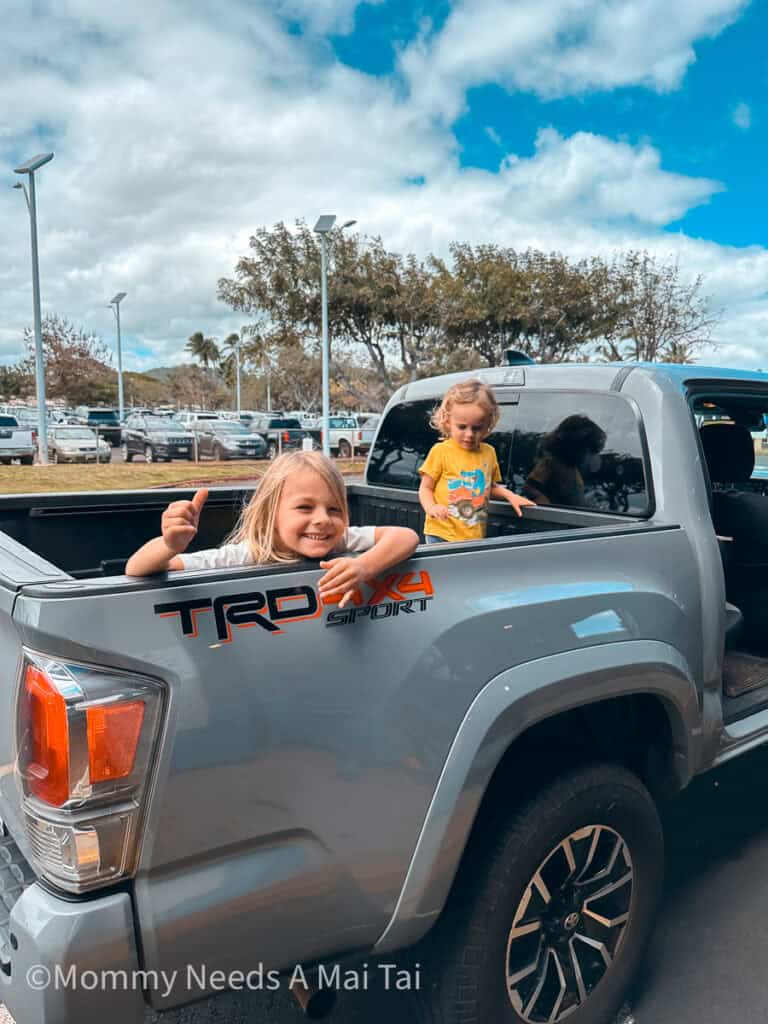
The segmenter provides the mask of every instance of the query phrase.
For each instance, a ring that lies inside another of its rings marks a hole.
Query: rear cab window
[[[500,398],[500,419],[488,441],[496,449],[503,482],[517,492],[539,503],[568,508],[582,508],[641,518],[652,514],[652,498],[641,421],[632,403],[616,393],[531,390]],[[428,422],[437,404],[434,399],[400,403],[389,411],[381,425],[368,464],[367,477],[368,483],[417,491],[420,482],[418,470],[438,436]]]

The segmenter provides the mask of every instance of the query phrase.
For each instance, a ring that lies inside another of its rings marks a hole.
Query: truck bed
[[[122,575],[127,559],[139,546],[159,533],[161,513],[170,501],[192,497],[193,490],[167,489],[152,491],[53,494],[9,496],[0,500],[0,531],[72,577],[81,579]],[[539,535],[546,532],[579,531],[598,528],[609,532],[636,529],[645,521],[605,513],[538,507],[518,518],[504,502],[492,502],[488,538]],[[355,483],[348,488],[352,525],[400,525],[423,531],[423,515],[415,492]],[[212,489],[191,551],[218,546],[227,537],[252,493],[249,488]]]

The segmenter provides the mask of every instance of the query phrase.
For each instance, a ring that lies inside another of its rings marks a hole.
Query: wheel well
[[[681,788],[674,771],[675,754],[672,727],[666,706],[660,698],[649,694],[634,694],[588,704],[556,715],[532,726],[512,743],[500,761],[487,788],[478,819],[501,798],[508,807],[511,791],[521,799],[566,770],[591,761],[600,761],[621,764],[640,778],[657,800],[669,797]]]

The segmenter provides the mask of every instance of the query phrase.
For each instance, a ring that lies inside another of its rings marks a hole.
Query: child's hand
[[[535,502],[514,493],[511,491],[506,499],[513,508],[518,516],[522,515],[521,508],[528,506],[535,506]]]
[[[320,568],[328,570],[318,583],[320,597],[324,598],[331,594],[342,593],[342,597],[338,607],[343,608],[352,597],[356,588],[370,576],[359,559],[347,557],[341,557],[319,562]]]
[[[208,496],[208,489],[201,489],[196,492],[191,501],[183,500],[171,503],[163,513],[161,522],[162,526],[162,538],[169,550],[176,554],[182,554],[197,533],[200,514]]]
[[[444,520],[450,518],[450,511],[448,507],[439,503],[435,503],[430,509],[428,514],[430,517]]]

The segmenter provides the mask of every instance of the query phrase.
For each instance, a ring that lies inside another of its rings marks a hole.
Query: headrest
[[[726,422],[712,422],[703,424],[700,429],[700,435],[711,481],[715,483],[734,483],[747,481],[751,478],[754,467],[754,443],[749,430],[745,426]]]

